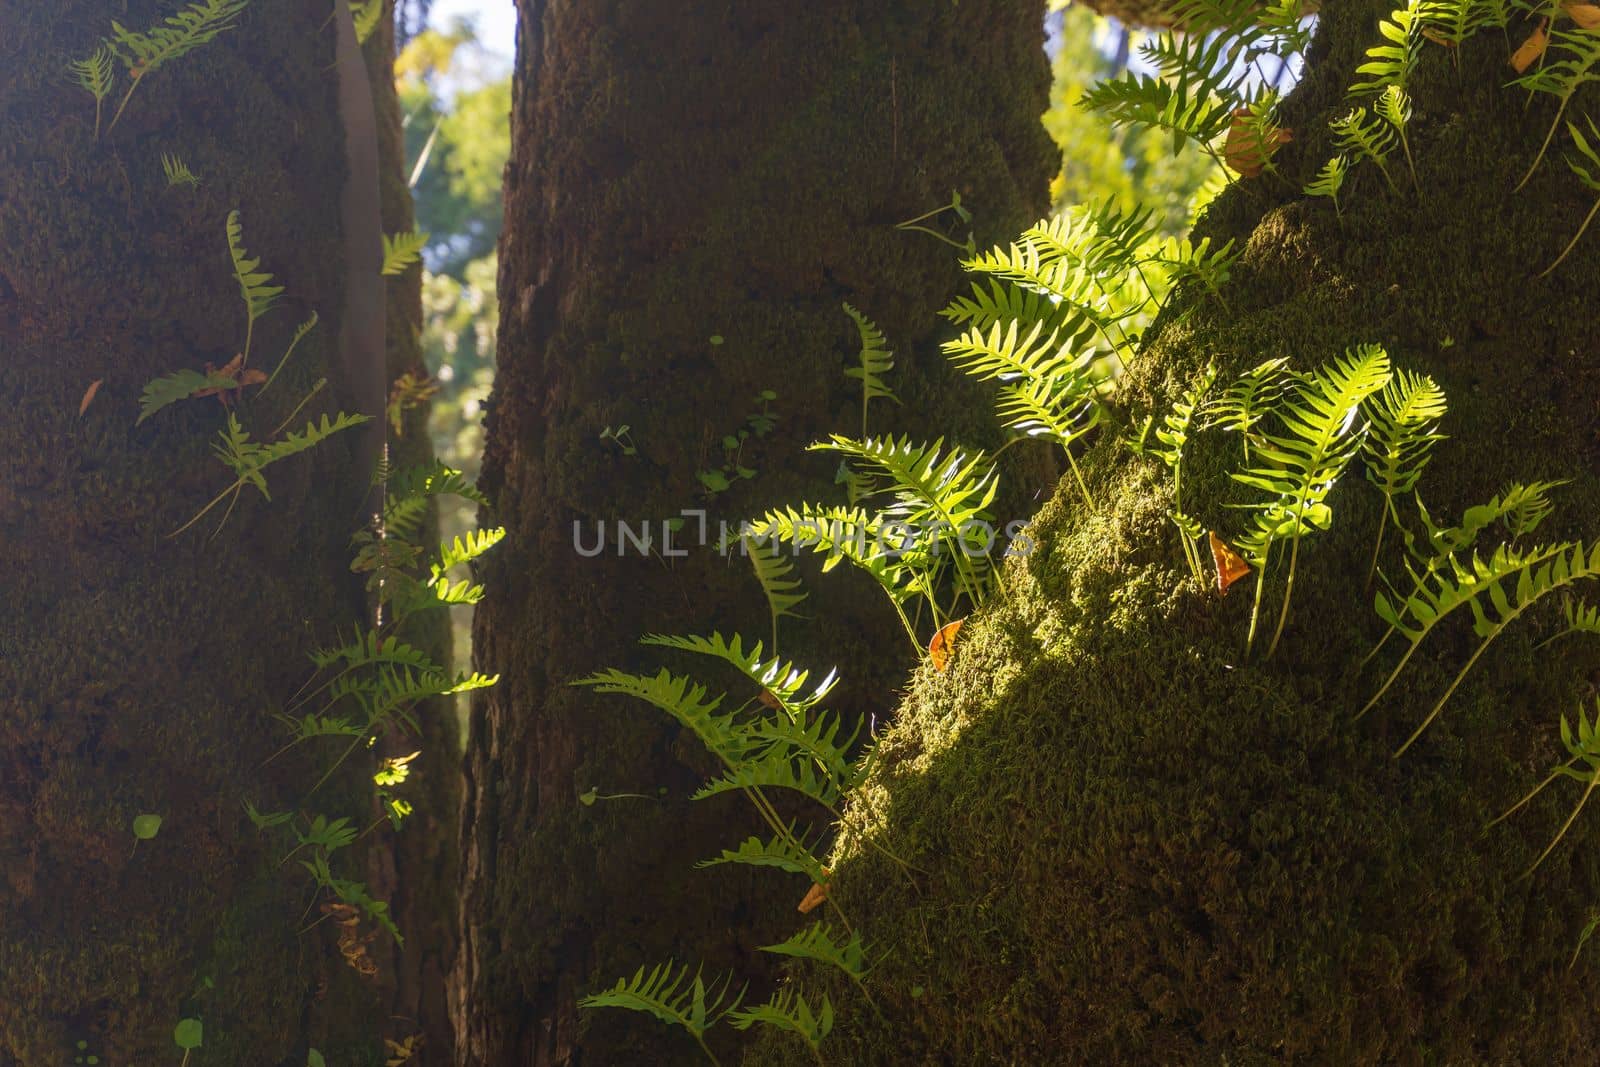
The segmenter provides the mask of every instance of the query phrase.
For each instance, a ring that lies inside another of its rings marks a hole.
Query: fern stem
[[[1376,538],[1365,586],[1369,589],[1375,576],[1384,535],[1389,517],[1389,507],[1386,506],[1381,514],[1379,527]]]
[[[143,71],[134,75],[132,83],[123,98],[111,122],[106,128],[105,132],[108,136],[113,131],[133,94],[138,87],[144,75]]]
[[[326,384],[327,379],[322,377],[290,413],[272,432],[269,436],[275,438],[288,426],[305,406]]]
[[[1251,616],[1247,637],[1246,654],[1248,655],[1252,648],[1257,629],[1264,587],[1266,583],[1267,567],[1270,560],[1270,554],[1274,542],[1269,540],[1263,552],[1258,572]]]
[[[1586,216],[1577,233],[1554,261],[1537,276],[1542,278],[1552,273],[1569,254],[1583,236],[1595,216],[1600,210],[1600,198],[1595,203]]]
[[[1520,192],[1532,177],[1546,153],[1551,142],[1560,124],[1560,121],[1571,98],[1572,89],[1562,96],[1558,110],[1536,155],[1527,172],[1514,188],[1513,192]]]
[[[1515,804],[1493,820],[1485,825],[1484,829],[1488,830],[1508,818],[1530,802],[1545,788],[1562,775],[1563,771],[1577,762],[1578,757],[1574,756],[1556,769],[1525,795]]]
[[[720,1063],[704,1040],[703,1034],[690,1032],[710,1062],[715,1067],[720,1067]]]
[[[206,514],[230,493],[242,488],[243,483],[241,479],[223,490],[190,519],[184,524],[166,536],[172,538],[177,536],[193,526]]]
[[[1582,797],[1560,829],[1555,837],[1529,868],[1524,873],[1524,877],[1531,876],[1534,871],[1555,849],[1581,813],[1597,786],[1600,786],[1600,771],[1596,771],[1591,777]]]
[[[1282,604],[1275,630],[1265,658],[1270,659],[1277,649],[1288,616],[1294,585],[1300,535],[1295,535],[1292,540],[1290,562]]]
[[[1065,448],[1066,454],[1079,488],[1082,493],[1091,513],[1096,512],[1096,506],[1070,448]]]
[[[1504,628],[1506,624],[1502,622],[1489,636],[1484,639],[1452,681],[1450,685],[1421,724],[1394,754],[1397,759],[1413,744],[1440,713],[1451,696],[1495,638]]]

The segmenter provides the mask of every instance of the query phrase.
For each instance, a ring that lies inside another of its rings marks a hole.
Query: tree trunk
[[[1555,719],[1592,699],[1600,648],[1579,636],[1535,650],[1560,624],[1554,602],[1498,639],[1413,749],[1393,756],[1475,649],[1470,622],[1441,627],[1370,716],[1354,718],[1398,657],[1393,647],[1362,667],[1382,631],[1365,580],[1383,502],[1354,470],[1333,494],[1334,526],[1301,544],[1292,616],[1276,656],[1244,652],[1252,585],[1224,597],[1188,578],[1170,521],[1170,472],[1124,449],[1119,430],[1105,433],[1087,460],[1099,513],[1088,514],[1067,485],[1035,520],[1036,553],[1008,566],[1007,594],[966,629],[947,673],[921,675],[880,748],[880,763],[859,804],[884,842],[929,873],[912,882],[851,839],[837,853],[833,893],[888,955],[868,983],[881,1018],[842,982],[828,986],[840,1016],[830,1063],[1563,1063],[1589,1060],[1600,1032],[1592,949],[1569,963],[1600,892],[1600,834],[1589,811],[1531,877],[1522,877],[1583,793],[1581,783],[1553,787],[1508,823],[1484,828],[1564,758]],[[1492,30],[1467,41],[1458,75],[1447,50],[1428,44],[1410,89],[1418,112],[1410,134],[1421,191],[1389,192],[1370,169],[1345,193],[1342,221],[1328,202],[1294,192],[1332,152],[1327,131],[1388,3],[1327,3],[1307,76],[1286,107],[1295,140],[1276,161],[1296,186],[1265,175],[1226,192],[1200,230],[1217,241],[1236,237],[1247,250],[1222,304],[1198,296],[1166,316],[1129,372],[1119,403],[1132,427],[1162,415],[1214,363],[1224,381],[1272,356],[1310,370],[1359,343],[1382,343],[1399,365],[1433,375],[1451,397],[1444,441],[1418,487],[1436,518],[1449,521],[1514,481],[1571,478],[1536,541],[1595,536],[1600,509],[1596,278],[1600,276],[1600,239],[1591,234],[1550,278],[1534,278],[1572,237],[1593,199],[1553,157],[1514,195],[1554,109],[1505,87],[1508,40]],[[1238,438],[1210,430],[1189,443],[1183,498],[1224,538],[1241,531]],[[809,1062],[797,1043],[773,1037],[757,1062]],[[1280,561],[1266,589],[1267,634],[1285,583]],[[1392,532],[1382,565],[1401,581],[1403,553]],[[1513,25],[1511,47],[1532,27]]]
[[[0,1064],[178,1062],[173,1027],[185,1017],[204,1023],[202,1062],[301,1065],[314,1045],[333,1063],[367,1062],[384,1021],[375,990],[337,957],[332,923],[309,933],[303,873],[249,824],[241,803],[290,808],[320,770],[297,753],[262,766],[284,738],[271,715],[311,672],[306,653],[346,632],[363,614],[361,590],[346,568],[366,475],[356,469],[354,433],[269,468],[270,503],[248,490],[214,537],[222,507],[185,533],[171,535],[231,478],[210,452],[227,412],[216,397],[186,400],[135,426],[142,386],[166,372],[226,364],[242,347],[245,312],[231,271],[224,222],[239,208],[246,247],[288,288],[277,308],[256,322],[250,366],[271,371],[297,323],[315,310],[322,319],[266,394],[249,391],[233,407],[258,440],[285,419],[322,376],[331,384],[300,410],[297,425],[332,409],[354,383],[336,352],[347,285],[338,191],[347,178],[329,0],[257,0],[218,38],[148,74],[110,128],[128,74],[108,100],[98,140],[93,99],[69,80],[67,60],[89,56],[115,20],[140,31],[172,13],[170,4],[97,0],[0,6],[0,336],[6,340],[0,364],[0,541],[7,559],[0,641]],[[182,158],[199,186],[168,185],[162,154]],[[158,835],[136,842],[131,823],[141,813],[162,816]]]
[[[996,433],[986,407],[948,371],[934,344],[934,312],[960,279],[955,248],[893,224],[935,210],[959,189],[980,242],[1010,233],[1042,211],[1053,154],[1039,124],[1048,88],[1039,12],[1029,5],[864,2],[700,4],[522,2],[505,235],[500,254],[502,322],[483,483],[510,535],[484,573],[490,592],[476,619],[478,665],[504,680],[473,708],[462,841],[463,942],[454,1005],[460,1063],[673,1063],[700,1055],[689,1040],[618,1012],[582,1024],[574,999],[642,964],[673,957],[756,974],[755,947],[784,937],[795,889],[735,868],[691,869],[753,831],[736,804],[684,802],[706,767],[686,740],[638,711],[569,688],[571,680],[605,667],[638,664],[636,638],[649,631],[770,635],[766,611],[746,563],[695,546],[700,523],[691,515],[669,554],[660,524],[688,509],[706,509],[710,532],[776,504],[837,498],[833,464],[802,449],[828,432],[860,433],[860,394],[842,374],[859,345],[840,305],[847,300],[880,323],[900,357],[891,381],[910,411],[932,414],[956,440],[987,445]],[[827,635],[784,621],[785,656],[838,656],[849,708],[881,714],[911,658],[890,614],[849,581],[815,592],[810,606],[834,623]],[[744,442],[737,464],[759,473],[713,493],[696,476],[723,466],[722,438],[744,428],[775,391],[776,430]],[[653,524],[655,554],[617,548],[616,521]],[[609,529],[604,554],[587,559],[575,549],[575,523],[591,549],[599,522]],[[871,414],[874,434],[907,425],[883,402]],[[588,789],[650,798],[579,803]],[[966,240],[949,211],[929,223]],[[600,437],[626,425],[627,449]]]

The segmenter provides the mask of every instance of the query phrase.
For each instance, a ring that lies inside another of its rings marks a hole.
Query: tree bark
[[[459,1063],[673,1063],[700,1055],[689,1040],[616,1012],[586,1024],[574,1008],[577,996],[667,956],[758,974],[755,947],[780,939],[799,890],[741,870],[693,871],[692,865],[754,831],[736,805],[684,803],[706,766],[675,733],[640,712],[570,689],[571,680],[607,666],[637,665],[636,638],[649,631],[769,633],[765,606],[745,564],[696,547],[686,559],[665,552],[661,521],[703,507],[711,531],[779,503],[835,498],[834,465],[802,449],[829,431],[859,433],[860,395],[841,374],[859,346],[839,304],[849,301],[881,324],[899,355],[892,382],[910,412],[929,413],[957,440],[987,445],[996,434],[986,406],[949,372],[933,344],[934,313],[959,280],[956,249],[893,224],[937,208],[959,189],[981,243],[1011,232],[1043,211],[1053,152],[1038,122],[1048,89],[1039,13],[1032,5],[863,2],[696,4],[522,2],[505,235],[500,252],[501,333],[483,482],[510,537],[484,571],[490,591],[476,618],[477,664],[503,681],[472,709],[462,841],[462,948],[454,997]],[[889,613],[848,581],[814,592],[810,608],[829,617],[831,633],[784,623],[784,655],[839,663],[855,713],[882,713],[910,657]],[[777,430],[745,444],[739,462],[759,473],[725,492],[707,493],[696,472],[722,465],[721,437],[742,429],[764,390],[776,391]],[[656,554],[617,552],[615,521],[653,523]],[[574,523],[591,546],[597,522],[612,529],[602,557],[575,552]],[[653,793],[666,785],[665,797],[580,804],[584,791]],[[888,403],[872,412],[874,434],[909,425]],[[627,425],[635,455],[601,438],[602,430]],[[965,241],[950,212],[932,223]],[[691,516],[675,547],[698,538]]]
[[[318,417],[352,386],[336,352],[346,283],[338,192],[346,177],[329,0],[257,0],[217,39],[147,75],[115,127],[96,136],[94,100],[68,79],[66,62],[90,55],[115,20],[142,30],[172,13],[165,4],[84,0],[42,4],[0,2],[0,306],[0,396],[0,542],[7,559],[0,646],[0,1064],[30,1066],[96,1055],[102,1063],[176,1063],[174,1027],[185,1016],[204,1022],[203,1063],[305,1064],[309,1044],[337,1064],[371,1055],[383,1020],[376,993],[333,952],[332,923],[305,933],[306,884],[244,816],[246,798],[266,810],[293,805],[319,771],[296,754],[262,766],[283,737],[271,714],[310,672],[306,652],[346,631],[364,612],[360,590],[345,566],[366,477],[354,463],[355,441],[338,438],[269,470],[270,503],[247,493],[214,538],[220,508],[189,532],[169,536],[229,480],[209,447],[226,416],[217,398],[190,399],[135,426],[143,384],[176,369],[226,364],[241,348],[245,315],[229,263],[225,219],[241,209],[246,245],[289,291],[256,326],[251,365],[271,370],[295,325],[314,310],[322,317],[268,394],[239,398],[236,409],[259,438],[287,417],[320,377],[331,382],[296,418]],[[201,180],[196,188],[167,185],[162,153],[179,156]],[[144,813],[163,817],[158,836],[135,843],[131,820]],[[106,126],[122,92],[107,99]]]
[[[1580,637],[1535,650],[1560,624],[1555,603],[1501,636],[1413,749],[1393,756],[1476,647],[1470,624],[1442,627],[1369,717],[1354,720],[1396,658],[1391,649],[1362,668],[1383,630],[1364,580],[1383,501],[1353,470],[1332,496],[1333,527],[1302,542],[1292,616],[1275,658],[1244,654],[1251,585],[1225,598],[1187,577],[1171,521],[1170,472],[1133,456],[1107,431],[1086,460],[1099,511],[1089,515],[1066,485],[1033,523],[1037,552],[1008,566],[1007,593],[966,628],[948,671],[921,675],[880,747],[878,769],[846,818],[928,872],[912,882],[850,837],[836,855],[834,894],[888,953],[869,983],[880,1017],[841,981],[826,985],[841,1018],[828,1058],[843,1063],[1555,1063],[1587,1060],[1600,1033],[1593,947],[1571,960],[1600,890],[1599,832],[1589,811],[1531,877],[1522,876],[1578,801],[1581,783],[1552,789],[1506,824],[1484,828],[1563,759],[1555,719],[1592,698],[1600,650]],[[1508,40],[1492,30],[1468,41],[1457,73],[1447,50],[1429,45],[1410,85],[1417,112],[1410,134],[1421,190],[1388,191],[1370,167],[1344,192],[1342,221],[1329,203],[1294,191],[1332,153],[1327,129],[1389,3],[1326,3],[1307,75],[1285,109],[1295,140],[1276,160],[1291,182],[1261,176],[1225,193],[1200,229],[1215,241],[1237,238],[1247,249],[1221,304],[1197,295],[1165,317],[1130,370],[1118,403],[1131,427],[1163,414],[1215,364],[1223,381],[1275,355],[1310,370],[1359,343],[1383,343],[1398,365],[1433,375],[1451,397],[1444,441],[1418,487],[1436,518],[1449,521],[1516,481],[1570,478],[1537,542],[1598,534],[1600,431],[1594,279],[1600,276],[1600,241],[1590,235],[1554,275],[1535,278],[1573,235],[1593,199],[1553,158],[1515,195],[1554,108],[1505,87]],[[1225,538],[1240,532],[1237,439],[1213,430],[1189,443],[1184,501]],[[772,1036],[755,1062],[809,1063],[798,1043]],[[1383,566],[1403,582],[1402,554],[1392,534]],[[1269,578],[1266,618],[1284,589],[1281,564]],[[1532,27],[1511,27],[1513,47]],[[817,996],[815,969],[801,985]]]

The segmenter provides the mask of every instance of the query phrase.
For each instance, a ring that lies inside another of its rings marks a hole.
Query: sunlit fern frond
[[[504,539],[506,531],[502,526],[469,531],[439,545],[439,561],[430,564],[432,575],[429,585],[444,579],[446,571],[454,567],[469,563],[481,557]]]
[[[1356,68],[1358,79],[1348,88],[1351,95],[1381,94],[1387,86],[1404,87],[1414,72],[1424,40],[1422,32],[1426,24],[1424,12],[1428,5],[1426,0],[1406,0],[1403,6],[1396,8],[1389,17],[1379,23],[1378,31],[1384,41],[1370,47],[1366,53],[1366,61]]]
[[[1559,103],[1545,137],[1528,170],[1515,189],[1520,190],[1536,171],[1560,126],[1566,110],[1574,96],[1582,87],[1600,79],[1600,33],[1578,29],[1562,29],[1551,31],[1543,62],[1535,65],[1512,83],[1535,93],[1554,97]]]
[[[786,833],[773,836],[765,840],[755,836],[749,837],[733,850],[723,850],[716,858],[696,862],[695,867],[702,868],[731,864],[772,868],[805,876],[814,883],[826,882],[828,875],[822,863],[812,852],[816,842],[807,843],[810,834],[790,823]]]
[[[1387,160],[1399,138],[1394,127],[1363,107],[1355,107],[1330,123],[1338,147],[1355,160],[1368,160],[1377,167],[1392,191],[1399,192],[1388,169]]]
[[[747,729],[730,713],[720,712],[723,696],[709,697],[707,688],[688,677],[674,675],[664,667],[654,676],[627,673],[613,668],[574,681],[572,685],[590,687],[601,693],[630,696],[647,703],[665,713],[694,735],[706,749],[730,765],[737,763],[749,749],[750,741]]]
[[[283,287],[273,285],[273,274],[260,270],[260,259],[250,257],[244,248],[242,229],[239,212],[235,209],[227,218],[227,238],[232,268],[247,310],[247,332],[243,350],[244,362],[248,363],[251,342],[255,323],[275,302],[284,291]]]
[[[115,128],[139,84],[148,75],[210,41],[237,24],[233,21],[247,7],[249,0],[197,0],[183,10],[169,17],[162,23],[142,32],[130,30],[115,21],[111,22],[112,36],[105,44],[121,62],[133,80],[124,96],[108,129]]]
[[[793,792],[812,800],[837,818],[841,795],[838,781],[819,770],[811,760],[780,749],[770,749],[763,755],[752,757],[748,756],[731,762],[726,772],[709,780],[691,796],[691,800],[704,800],[724,793],[774,789]]]
[[[1036,288],[1007,284],[999,278],[990,278],[974,281],[970,294],[956,298],[940,314],[957,325],[987,336],[996,326],[1015,326],[1025,334],[1037,328],[1041,336],[1057,336],[1063,348],[1079,351],[1090,347],[1099,331],[1098,318],[1079,306],[1064,302]]]
[[[385,0],[351,0],[351,9],[357,42],[363,45],[367,42],[375,31],[384,13]]]
[[[639,642],[645,646],[670,648],[712,658],[730,665],[767,694],[791,715],[817,704],[829,694],[837,683],[836,673],[830,672],[820,683],[808,690],[809,671],[799,668],[791,661],[782,660],[774,651],[770,659],[765,656],[763,643],[757,641],[747,647],[739,633],[725,639],[719,631],[708,636],[672,635],[648,635]]]
[[[1332,200],[1337,214],[1342,213],[1338,198],[1351,162],[1349,155],[1340,153],[1324,163],[1313,180],[1305,186],[1304,191],[1307,195],[1326,197]]]
[[[1392,514],[1396,496],[1413,490],[1429,460],[1434,446],[1444,436],[1436,431],[1437,422],[1447,411],[1447,399],[1443,391],[1431,377],[1400,369],[1381,393],[1369,399],[1364,409],[1372,427],[1363,445],[1369,480],[1383,492]]]
[[[1288,368],[1287,358],[1279,357],[1265,361],[1241,375],[1223,391],[1222,395],[1207,403],[1202,409],[1202,426],[1219,426],[1244,438],[1244,458],[1247,463],[1250,457],[1250,445],[1259,439],[1257,428],[1267,417],[1292,385],[1302,379]]]
[[[857,328],[860,346],[857,365],[846,369],[845,376],[860,381],[862,390],[862,433],[866,433],[868,411],[871,400],[886,399],[899,404],[899,399],[883,379],[894,367],[893,355],[887,348],[883,333],[874,323],[848,302],[842,307]]]
[[[1457,49],[1468,39],[1485,28],[1503,29],[1509,21],[1510,12],[1508,0],[1431,0],[1420,5],[1419,15],[1427,38]]]
[[[401,274],[412,265],[420,261],[422,251],[430,239],[430,234],[413,230],[394,234],[383,234],[383,260],[381,273],[387,277]]]
[[[1233,267],[1243,252],[1243,248],[1236,248],[1234,239],[1229,239],[1222,247],[1212,251],[1210,237],[1205,237],[1197,244],[1187,237],[1168,237],[1162,242],[1159,252],[1151,258],[1166,271],[1169,286],[1176,286],[1186,281],[1196,282],[1225,306],[1221,290],[1228,281]]]
[[[773,650],[775,654],[778,646],[778,622],[783,617],[802,618],[794,609],[808,597],[798,577],[794,577],[794,566],[774,545],[745,538],[742,543],[767,602],[771,621]]]

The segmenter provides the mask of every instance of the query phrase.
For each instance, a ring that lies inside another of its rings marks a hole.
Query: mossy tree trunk
[[[321,769],[298,753],[262,766],[285,739],[273,715],[309,674],[308,650],[332,643],[364,614],[362,592],[345,564],[367,477],[354,464],[356,441],[338,438],[270,469],[271,502],[247,493],[214,537],[221,508],[183,535],[170,536],[231,478],[210,452],[227,412],[215,397],[186,401],[135,426],[143,384],[170,371],[225,365],[242,347],[245,312],[230,268],[224,221],[239,208],[247,247],[288,288],[278,307],[256,323],[251,365],[271,371],[296,324],[315,310],[322,319],[267,394],[243,396],[234,408],[259,440],[286,419],[321,377],[331,382],[295,416],[299,422],[331,410],[350,384],[335,350],[346,284],[338,190],[347,179],[330,0],[257,0],[220,37],[145,77],[115,128],[95,135],[95,101],[67,78],[67,61],[90,55],[115,19],[136,30],[160,23],[173,7],[144,0],[0,4],[0,396],[0,539],[6,558],[0,662],[0,1064],[33,1066],[95,1055],[103,1063],[177,1063],[174,1025],[187,1016],[205,1024],[200,1062],[303,1065],[310,1044],[339,1064],[374,1063],[386,1019],[376,989],[338,959],[332,923],[306,932],[309,883],[245,817],[245,799],[266,811],[294,807]],[[161,156],[179,156],[201,181],[196,188],[167,185]],[[130,824],[140,813],[162,816],[159,835],[136,845]],[[333,815],[365,813],[355,795],[321,798]]]
[[[828,432],[860,433],[860,397],[841,374],[860,346],[840,305],[847,300],[881,323],[900,359],[891,380],[906,406],[966,443],[990,444],[996,432],[986,407],[948,373],[934,344],[936,312],[960,280],[955,248],[893,224],[936,209],[959,190],[980,242],[999,239],[1042,212],[1054,160],[1039,123],[1048,90],[1040,14],[1031,4],[852,2],[667,5],[616,0],[578,5],[522,0],[505,237],[500,252],[501,333],[483,482],[510,537],[484,568],[490,594],[476,617],[478,667],[504,678],[473,710],[463,833],[463,943],[455,1005],[459,1063],[660,1063],[699,1056],[691,1041],[619,1012],[580,1022],[576,997],[642,964],[672,957],[759,974],[754,947],[783,938],[804,885],[729,868],[697,872],[692,865],[757,830],[737,803],[690,805],[684,799],[709,766],[691,744],[641,710],[568,688],[573,679],[608,666],[642,666],[635,639],[649,631],[770,635],[766,610],[746,563],[695,546],[699,522],[690,516],[669,556],[660,524],[696,507],[709,511],[710,534],[776,503],[842,499],[831,463],[802,449]],[[842,669],[845,702],[859,713],[882,712],[912,656],[888,609],[846,580],[822,628],[784,622],[783,653]],[[723,466],[722,438],[743,429],[768,389],[777,429],[744,445],[739,463],[757,475],[709,496],[696,472]],[[615,522],[653,526],[656,554],[617,550]],[[874,434],[911,426],[883,403],[872,414]],[[575,551],[575,523],[588,549],[604,524],[606,551],[591,559]],[[606,427],[627,427],[634,455],[600,437]],[[588,789],[650,796],[584,805]],[[949,213],[932,223],[966,240]]]
[[[880,748],[880,767],[848,817],[855,829],[836,858],[834,894],[889,955],[869,983],[881,1018],[840,982],[829,988],[843,1019],[829,1057],[837,1063],[1555,1063],[1588,1061],[1600,1036],[1595,952],[1573,953],[1600,900],[1600,813],[1587,812],[1532,877],[1523,876],[1584,789],[1568,781],[1502,825],[1484,828],[1563,759],[1556,718],[1593,699],[1600,645],[1580,636],[1536,650],[1561,624],[1555,602],[1504,633],[1410,752],[1394,755],[1477,645],[1468,621],[1440,627],[1373,713],[1354,719],[1397,657],[1392,647],[1363,668],[1382,631],[1366,580],[1382,499],[1354,469],[1332,496],[1333,528],[1302,543],[1293,611],[1275,658],[1244,654],[1252,586],[1223,597],[1187,576],[1169,511],[1170,474],[1130,454],[1113,429],[1086,462],[1100,511],[1089,515],[1067,485],[1033,525],[1038,551],[1008,567],[1007,595],[967,628],[947,673],[921,675]],[[1600,239],[1592,234],[1550,278],[1535,278],[1570,239],[1593,200],[1554,158],[1515,194],[1554,108],[1506,87],[1506,55],[1531,26],[1470,39],[1455,70],[1447,50],[1428,44],[1410,89],[1418,112],[1410,134],[1421,189],[1390,192],[1370,167],[1345,191],[1343,215],[1267,175],[1226,192],[1200,230],[1247,249],[1222,304],[1197,296],[1159,323],[1118,398],[1129,425],[1163,414],[1213,364],[1224,381],[1272,356],[1309,370],[1360,343],[1382,343],[1399,365],[1433,375],[1451,397],[1445,440],[1418,488],[1435,517],[1451,522],[1513,481],[1569,479],[1537,541],[1600,535],[1600,333],[1594,298]],[[1306,78],[1286,108],[1295,139],[1276,161],[1290,178],[1305,181],[1331,152],[1327,131],[1388,3],[1327,2]],[[1189,443],[1184,501],[1225,538],[1241,533],[1238,437],[1208,430]],[[858,844],[868,831],[930,873],[911,882]],[[775,1037],[758,1062],[810,1062],[795,1046]],[[1266,632],[1285,584],[1281,562],[1266,587]],[[1403,553],[1392,533],[1382,565],[1401,581]],[[1597,105],[1591,86],[1574,109]]]

